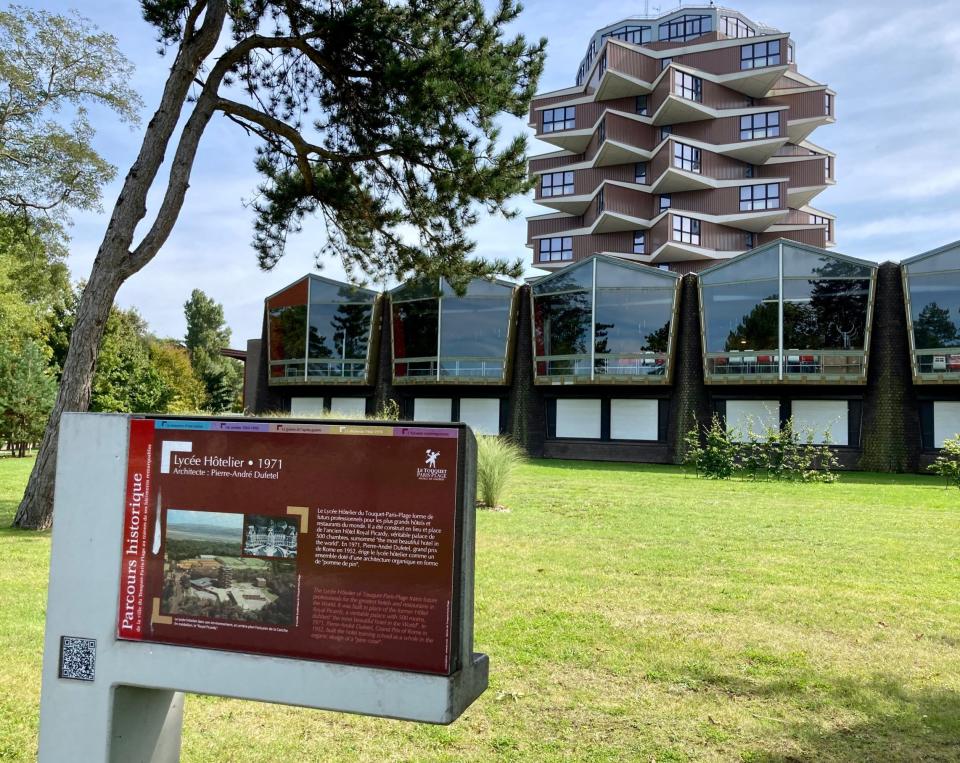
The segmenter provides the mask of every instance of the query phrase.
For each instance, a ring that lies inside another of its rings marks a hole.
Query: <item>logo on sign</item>
[[[447,477],[447,469],[437,468],[437,462],[441,452],[430,449],[425,450],[425,467],[417,468],[417,476],[419,480],[438,481],[444,481]]]

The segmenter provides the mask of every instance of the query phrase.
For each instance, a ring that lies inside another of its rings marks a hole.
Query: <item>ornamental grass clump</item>
[[[503,508],[500,500],[513,472],[526,459],[523,450],[513,441],[503,437],[484,435],[477,435],[477,487],[478,505],[483,508]]]

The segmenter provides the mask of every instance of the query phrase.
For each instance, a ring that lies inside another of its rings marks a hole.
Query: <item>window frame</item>
[[[568,130],[576,128],[576,106],[563,106],[546,109],[542,112],[541,131],[544,134]],[[562,118],[556,119],[556,112],[563,112]],[[548,115],[551,117],[548,121]]]
[[[573,249],[572,236],[553,236],[544,238],[538,239],[537,253],[538,257],[537,262],[573,262]],[[544,258],[545,251],[544,244],[547,243],[546,252],[550,256]],[[553,242],[561,242],[556,248]]]
[[[740,115],[740,141],[747,141],[781,137],[782,121],[780,117],[780,111],[770,111],[744,115]],[[776,124],[770,124],[772,116]],[[761,118],[763,124],[759,125]]]
[[[574,171],[561,171],[555,172],[548,172],[541,175],[540,194],[542,198],[548,198],[572,195],[575,193]],[[560,179],[560,183],[556,183],[558,175]],[[546,182],[548,178],[550,182],[548,186]],[[561,188],[560,192],[557,192],[556,188]]]
[[[702,168],[701,158],[702,154],[700,149],[678,141],[674,141],[674,148],[672,165],[674,168],[697,174],[701,174]]]
[[[641,255],[646,253],[646,231],[642,230],[635,230],[634,233],[633,240],[632,253],[635,254]]]
[[[740,70],[743,71],[781,65],[782,57],[782,40],[778,39],[763,41],[740,46]],[[775,45],[775,50],[770,47]]]
[[[696,76],[680,70],[675,70],[674,75],[674,95],[687,100],[700,103],[703,99],[703,82],[702,78]]]
[[[701,234],[701,222],[699,219],[673,214],[671,227],[672,235],[672,240],[694,246],[701,246],[702,237]]]
[[[739,187],[739,207],[741,212],[777,210],[781,208],[780,183],[761,183]],[[775,201],[775,206],[770,205]]]

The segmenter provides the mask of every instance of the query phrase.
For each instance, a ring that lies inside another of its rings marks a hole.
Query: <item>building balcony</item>
[[[818,128],[822,126],[835,123],[836,119],[832,116],[828,115],[822,115],[788,120],[787,125],[787,135],[791,143],[798,144],[804,141]]]
[[[707,382],[726,384],[800,383],[861,384],[866,382],[866,355],[865,351],[841,350],[814,350],[790,349],[781,354],[774,350],[749,350],[745,350],[705,354],[705,373]]]

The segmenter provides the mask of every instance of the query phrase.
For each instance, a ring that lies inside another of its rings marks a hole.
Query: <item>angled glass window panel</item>
[[[369,339],[373,306],[357,304],[311,303],[309,314],[308,358],[315,359],[366,360]]]
[[[535,353],[537,357],[554,356],[589,356],[591,336],[591,297],[588,291],[581,291],[534,297]],[[568,360],[562,367],[572,367]]]
[[[647,184],[647,162],[635,163],[635,183],[640,184]]]
[[[960,245],[947,248],[941,251],[904,264],[904,268],[909,276],[920,273],[960,270]]]
[[[870,281],[866,279],[816,279],[808,280],[792,279],[784,281],[784,347],[805,350],[862,350],[865,342]]]
[[[635,113],[642,116],[648,116],[648,96],[644,94],[645,95],[637,95],[635,99]]]
[[[311,278],[309,293],[311,303],[333,303],[344,302],[367,303],[372,304],[376,299],[376,293],[348,284],[330,283],[319,278]]]
[[[270,309],[268,316],[270,361],[304,360],[306,352],[307,326],[307,305],[297,305]],[[290,366],[279,365],[272,368],[270,376],[279,376],[298,375],[289,373]],[[302,376],[304,367],[300,364],[298,374]]]
[[[785,243],[783,247],[783,270],[785,278],[798,277],[843,278],[870,278],[876,269],[868,265],[836,257],[826,253],[821,253],[792,246]]]
[[[663,212],[671,207],[671,194],[663,194],[659,196],[658,205],[658,209],[661,214]]]
[[[635,254],[645,254],[645,231],[634,231],[632,252]]]
[[[447,371],[445,375],[495,377],[502,377],[510,319],[510,301],[508,293],[506,299],[445,297],[442,303],[441,337],[440,346],[442,372]],[[457,362],[457,358],[470,360]]]
[[[409,281],[403,284],[390,292],[392,302],[398,302],[410,300],[435,298],[439,296],[439,284],[437,279],[429,278],[431,279],[417,279]]]
[[[703,286],[702,290],[707,352],[726,352],[734,350],[774,350],[778,348],[779,332],[778,282],[773,280]]]
[[[779,258],[778,247],[774,245],[736,258],[712,269],[701,273],[697,275],[704,284],[715,284],[767,279],[779,279]]]
[[[908,281],[910,304],[914,338],[914,345],[916,350],[960,347],[960,272],[956,271],[952,273],[940,273],[933,275],[910,275]]]
[[[604,259],[597,258],[597,288],[660,289],[671,290],[675,288],[676,278],[648,266],[621,265]],[[636,234],[643,234],[641,230]]]
[[[598,289],[596,296],[596,315],[595,352],[600,355],[607,354],[637,354],[647,352],[667,352],[670,325],[673,308],[673,291],[660,289],[645,290],[623,289]]]
[[[394,358],[435,358],[437,354],[437,340],[439,309],[439,300],[430,300],[394,303],[392,307],[394,332]]]
[[[502,281],[477,278],[470,281],[466,293],[462,296],[471,297],[483,297],[500,298],[506,300],[510,299],[514,289],[513,285]],[[455,297],[459,296],[451,285],[444,280],[442,284],[442,293],[444,297]]]
[[[548,294],[576,290],[592,290],[593,278],[593,267],[592,260],[587,260],[582,263],[575,265],[555,274],[537,281],[532,288],[534,294]]]

